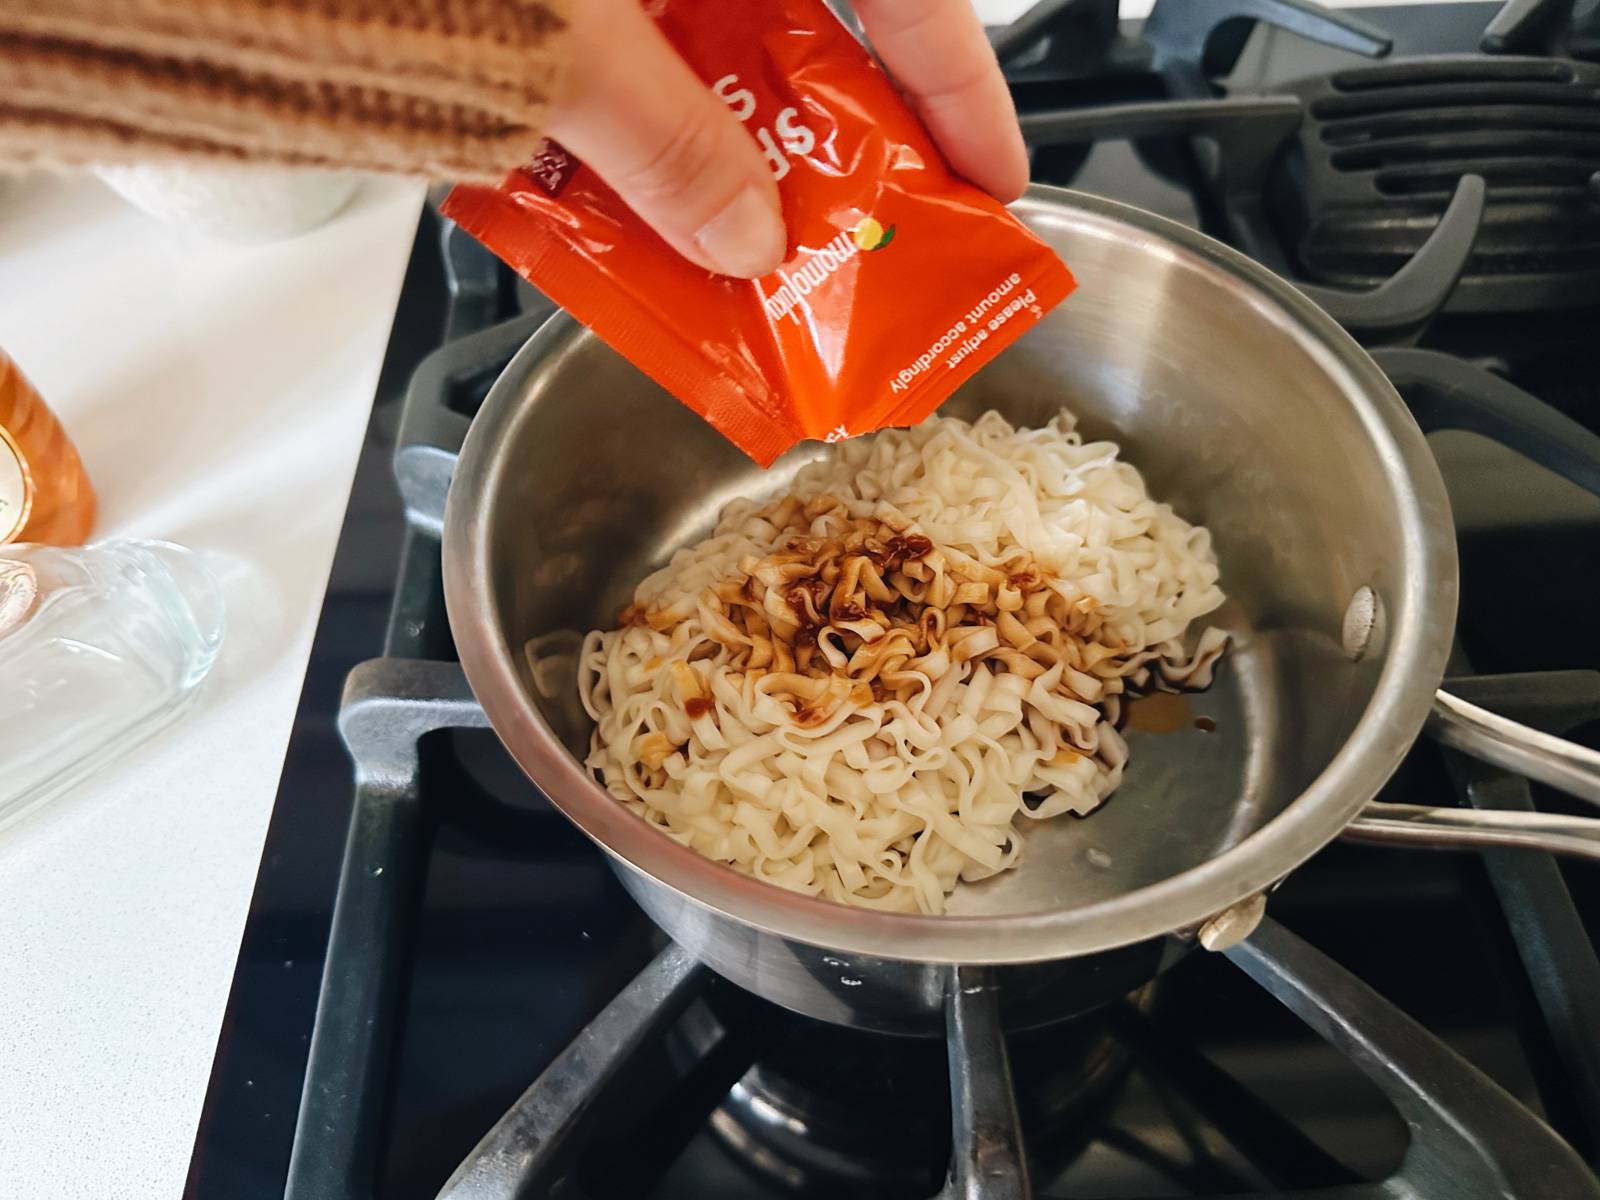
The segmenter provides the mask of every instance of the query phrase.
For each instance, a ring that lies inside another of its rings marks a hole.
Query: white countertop
[[[101,497],[98,535],[170,538],[201,551],[225,587],[230,631],[196,706],[122,762],[0,833],[0,1197],[175,1197],[181,1192],[302,678],[423,195],[420,184],[369,182],[331,223],[298,238],[259,246],[233,247],[170,228],[134,210],[89,176],[0,180],[0,339],[68,426]]]

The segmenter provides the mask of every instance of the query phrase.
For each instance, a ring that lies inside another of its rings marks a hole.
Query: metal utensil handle
[[[1600,819],[1532,812],[1498,811],[1382,803],[1372,803],[1344,830],[1343,837],[1359,842],[1401,844],[1436,849],[1477,849],[1503,847],[1539,850],[1555,854],[1600,862]]]
[[[1442,744],[1600,806],[1600,752],[1506,718],[1440,688],[1427,723],[1428,732]]]

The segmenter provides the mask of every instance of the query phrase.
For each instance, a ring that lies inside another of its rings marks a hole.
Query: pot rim
[[[1165,880],[1080,907],[1001,916],[927,916],[852,908],[752,879],[678,844],[616,802],[565,748],[524,692],[510,644],[494,617],[485,505],[497,492],[498,463],[491,452],[522,403],[526,383],[545,360],[592,335],[563,312],[542,325],[494,383],[463,445],[447,503],[443,529],[443,576],[448,615],[463,669],[491,724],[515,760],[552,803],[622,865],[713,914],[779,937],[842,952],[933,963],[1014,964],[1084,955],[1194,928],[1213,915],[1272,886],[1340,833],[1385,783],[1421,732],[1447,661],[1453,636],[1457,580],[1454,531],[1442,478],[1424,436],[1381,369],[1340,326],[1292,286],[1236,250],[1167,218],[1107,199],[1036,184],[1012,209],[1024,219],[1068,207],[1135,230],[1145,251],[1187,254],[1238,279],[1296,325],[1354,405],[1399,499],[1403,573],[1386,599],[1389,653],[1369,702],[1347,741],[1313,782],[1261,828],[1219,855]]]

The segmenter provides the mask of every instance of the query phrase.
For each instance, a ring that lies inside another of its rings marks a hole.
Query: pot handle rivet
[[[1345,654],[1352,661],[1360,661],[1372,646],[1382,621],[1382,607],[1377,595],[1370,586],[1362,586],[1355,592],[1346,609],[1342,625],[1342,646]]]
[[[1254,932],[1265,914],[1266,894],[1259,891],[1210,918],[1199,930],[1198,940],[1206,950],[1218,952],[1226,950],[1242,942]]]

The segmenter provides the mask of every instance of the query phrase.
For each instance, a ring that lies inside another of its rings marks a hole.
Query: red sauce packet
[[[819,0],[774,0],[733,6],[713,0],[651,0],[650,11],[673,46],[752,134],[777,179],[791,246],[779,270],[754,282],[712,274],[677,255],[592,172],[553,141],[496,188],[458,186],[442,211],[763,466],[803,438],[835,441],[891,425],[913,425],[1072,291],[1074,278],[1055,253],[986,193],[955,176],[883,71]]]

